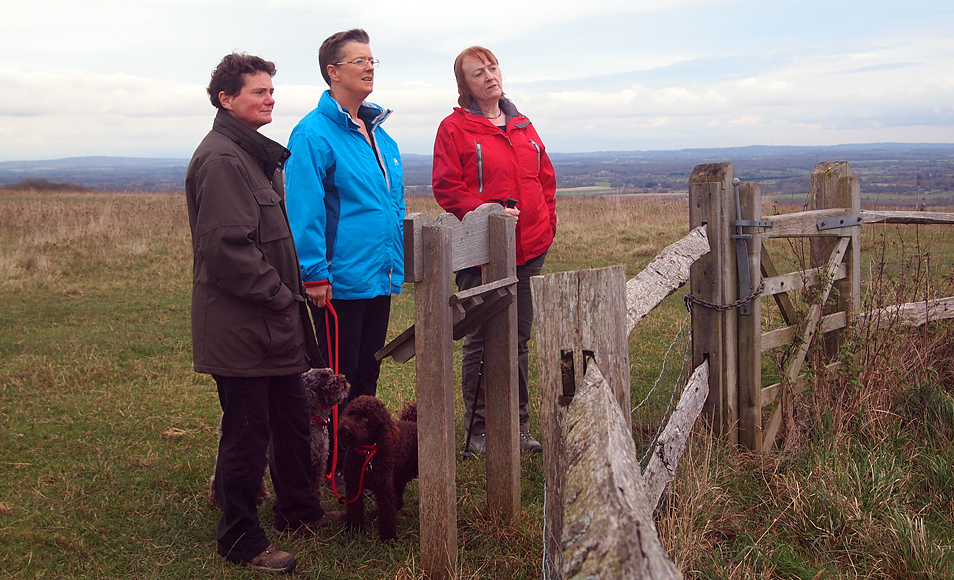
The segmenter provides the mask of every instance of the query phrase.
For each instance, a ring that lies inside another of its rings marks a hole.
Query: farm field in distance
[[[819,147],[756,146],[714,149],[578,153],[549,152],[556,170],[560,195],[595,196],[614,194],[634,194],[677,195],[686,193],[689,176],[697,164],[731,161],[741,179],[761,183],[763,195],[781,203],[802,205],[809,188],[811,172],[820,161],[848,161],[862,182],[862,193],[865,207],[926,206],[930,208],[954,204],[954,144],[915,144],[884,143]],[[145,192],[182,191],[188,159],[167,159],[90,157],[40,161],[0,162],[0,187],[9,187],[29,179],[71,184],[96,190]],[[402,158],[407,196],[430,197],[431,156],[405,153]]]

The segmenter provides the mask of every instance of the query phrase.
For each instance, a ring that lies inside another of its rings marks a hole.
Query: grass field
[[[184,200],[181,195],[8,192],[0,194],[0,531],[0,578],[258,578],[215,557],[213,530],[220,513],[207,505],[206,490],[214,459],[219,408],[211,378],[192,372],[189,318],[192,255]],[[682,470],[658,521],[663,542],[687,578],[954,578],[951,539],[954,535],[954,336],[948,324],[861,340],[855,347],[866,356],[862,379],[824,386],[800,403],[798,445],[778,454],[748,456],[710,440],[702,429],[694,435]],[[687,233],[688,209],[685,201],[559,199],[559,232],[544,273],[623,264],[632,277],[665,246]],[[487,515],[483,460],[458,459],[459,578],[539,578],[542,552],[542,458],[522,456],[522,517],[506,526]],[[302,578],[420,578],[417,489],[411,487],[396,543],[379,544],[374,533],[334,532],[303,540],[280,540],[279,547],[296,553]],[[871,261],[870,286],[893,294],[951,296],[951,230],[899,231],[894,226],[866,234],[866,248],[888,254],[883,267]],[[634,400],[656,380],[661,361],[685,316],[680,291],[643,322],[630,341]],[[391,408],[414,396],[414,364],[399,365],[386,360],[378,392]],[[394,337],[413,321],[413,293],[408,287],[394,302],[390,333]],[[899,283],[876,285],[878,271],[890,272],[896,267],[919,267],[931,276],[892,275]],[[440,212],[431,199],[409,199],[409,211]],[[531,397],[532,429],[538,434],[538,401]],[[271,511],[264,504],[260,514],[267,526]]]

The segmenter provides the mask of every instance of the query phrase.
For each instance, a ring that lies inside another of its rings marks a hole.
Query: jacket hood
[[[249,128],[224,109],[218,109],[213,125],[213,130],[221,133],[227,136],[238,146],[250,155],[258,162],[266,176],[271,179],[276,169],[282,167],[290,155],[290,151],[280,144]]]

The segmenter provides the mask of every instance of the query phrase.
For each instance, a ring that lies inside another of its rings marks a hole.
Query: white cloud
[[[283,143],[294,124],[315,105],[324,87],[314,56],[321,39],[334,31],[361,25],[371,33],[375,55],[383,61],[371,99],[395,111],[385,126],[406,152],[430,153],[437,125],[457,103],[451,60],[464,46],[487,45],[501,58],[506,92],[532,119],[551,151],[705,147],[755,144],[826,144],[873,141],[954,141],[954,6],[947,0],[922,0],[916,10],[901,10],[885,0],[743,2],[739,0],[597,0],[581,3],[571,0],[491,0],[478,6],[432,0],[372,0],[348,6],[326,0],[272,0],[223,4],[209,0],[150,0],[141,3],[95,0],[82,4],[44,0],[5,6],[0,35],[0,160],[80,155],[188,155],[209,128],[214,111],[204,93],[209,73],[222,55],[237,48],[277,62],[275,120],[262,131]]]

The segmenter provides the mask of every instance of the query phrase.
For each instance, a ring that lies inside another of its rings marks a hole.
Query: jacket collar
[[[225,135],[258,162],[267,178],[271,180],[276,169],[282,167],[291,154],[285,147],[244,125],[226,110],[218,109],[213,125],[213,130]]]
[[[510,100],[505,97],[501,97],[498,102],[498,105],[504,113],[506,120],[509,124],[510,119],[516,117],[521,116],[516,107]],[[466,112],[478,116],[484,117],[484,114],[476,102],[472,101],[469,107],[465,108]]]
[[[330,91],[326,90],[320,98],[318,107],[321,112],[343,128],[358,130],[357,123],[351,118],[350,113],[331,97]],[[392,111],[370,102],[364,101],[359,108],[358,114],[370,127],[372,131],[389,117]]]
[[[465,121],[471,129],[475,129],[479,127],[489,132],[499,132],[500,130],[493,122],[486,118],[477,104],[472,102],[470,106],[466,108],[455,108],[465,114]],[[530,123],[529,119],[520,113],[512,102],[504,96],[499,101],[499,106],[504,113],[507,126],[511,126],[511,122],[516,120],[515,127],[523,127]]]

